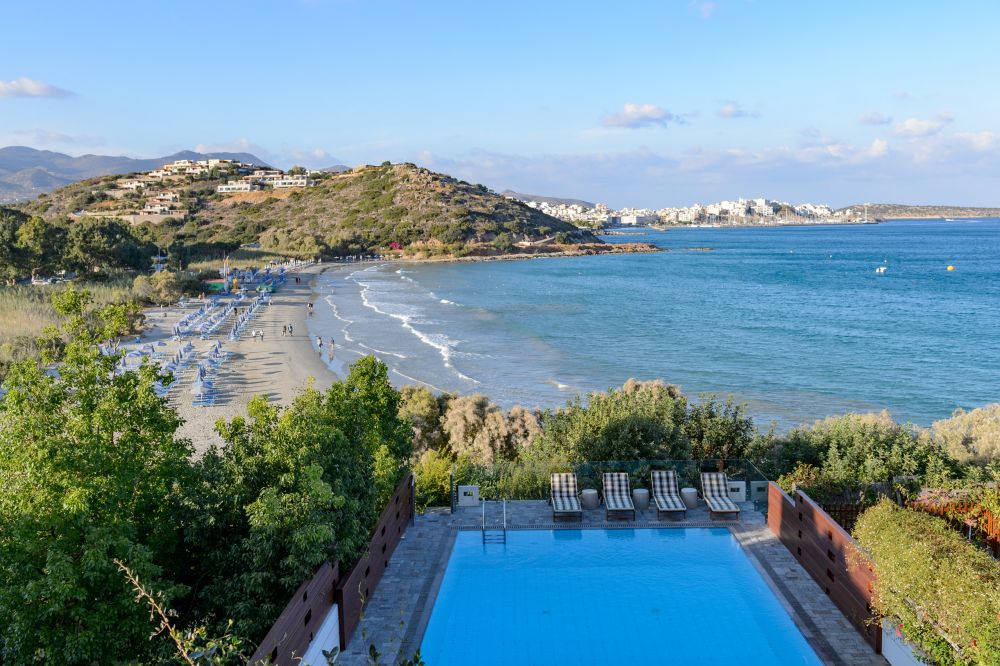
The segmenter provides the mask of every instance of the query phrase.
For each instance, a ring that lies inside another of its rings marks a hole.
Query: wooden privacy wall
[[[950,525],[967,536],[970,529],[982,539],[984,545],[995,558],[1000,558],[1000,519],[990,511],[974,502],[921,500],[908,503],[909,508],[919,510],[945,519]],[[976,516],[971,519],[966,516]]]
[[[335,582],[339,575],[339,566],[328,561],[319,567],[314,577],[302,583],[275,623],[262,641],[251,659],[251,664],[256,665],[266,663],[282,666],[297,665],[305,653],[315,633],[323,622],[334,603],[334,590]]]
[[[797,491],[793,500],[774,483],[770,482],[768,492],[768,525],[771,530],[796,558],[800,564],[862,635],[876,653],[881,653],[881,627],[877,624],[869,624],[873,617],[870,603],[875,576],[870,565],[848,566],[851,559],[867,564],[867,559],[855,557],[859,547],[851,536],[817,504],[801,491]]]
[[[387,567],[391,556],[414,515],[413,474],[407,474],[397,487],[382,513],[374,531],[368,547],[352,570],[337,582],[334,598],[338,606],[340,622],[340,641],[342,650],[346,647],[360,620],[361,614]]]
[[[358,562],[346,576],[341,577],[339,563],[325,562],[311,579],[303,582],[263,640],[250,661],[252,666],[268,663],[278,666],[298,666],[317,630],[324,621],[334,603],[338,604],[340,645],[343,650],[360,619],[361,611],[380,579],[394,550],[414,515],[413,474],[408,474],[399,483],[376,524],[368,546]]]

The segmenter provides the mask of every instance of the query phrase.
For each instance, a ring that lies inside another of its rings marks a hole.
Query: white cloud
[[[477,150],[454,158],[425,152],[415,156],[413,161],[472,182],[480,182],[496,190],[510,189],[605,202],[613,206],[633,205],[655,207],[715,201],[743,196],[762,196],[792,201],[811,201],[840,206],[867,200],[888,200],[919,204],[959,202],[965,205],[997,205],[992,195],[1000,189],[1000,135],[989,132],[959,135],[943,134],[897,143],[879,137],[866,144],[857,144],[809,131],[798,144],[774,146],[760,150],[735,147],[727,149],[696,148],[677,152],[655,152],[647,149],[583,154],[516,155]]]
[[[4,81],[0,80],[0,97],[65,97],[75,95],[71,91],[65,90],[40,81],[35,80],[25,77],[21,77],[11,81]]]
[[[757,117],[760,115],[758,111],[744,109],[736,101],[728,101],[717,111],[717,115],[723,118],[732,119],[751,117]]]
[[[682,124],[684,120],[661,107],[653,104],[639,104],[625,103],[622,111],[607,116],[602,119],[602,124],[606,127],[614,127],[634,129],[651,126],[667,127],[668,123]]]
[[[1000,149],[1000,134],[988,131],[983,131],[975,133],[956,133],[954,136],[957,140],[964,143],[972,150],[976,152],[988,152],[996,149]]]
[[[945,124],[951,122],[954,118],[950,113],[942,112],[933,118],[927,119],[909,118],[896,124],[894,128],[894,133],[898,136],[908,138],[916,138],[929,136],[938,132],[943,128]]]
[[[104,138],[86,135],[72,135],[57,131],[38,128],[14,130],[11,134],[17,142],[35,145],[76,145],[97,146],[105,143]]]
[[[892,123],[892,118],[885,115],[877,111],[872,111],[861,114],[858,119],[858,123],[865,125],[886,125]]]

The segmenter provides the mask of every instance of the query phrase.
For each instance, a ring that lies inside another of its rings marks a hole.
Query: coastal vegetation
[[[300,582],[328,557],[350,564],[365,543],[383,501],[404,470],[411,446],[410,424],[398,416],[399,393],[387,383],[385,367],[371,357],[356,363],[346,379],[323,392],[307,387],[287,409],[270,406],[260,398],[249,403],[247,416],[216,425],[225,443],[196,460],[190,443],[176,435],[180,417],[152,388],[161,377],[147,364],[136,372],[114,373],[117,356],[102,355],[97,344],[125,333],[128,325],[120,307],[106,306],[94,311],[86,295],[71,289],[54,300],[64,320],[39,341],[40,355],[14,364],[4,384],[7,393],[0,403],[0,556],[0,659],[5,663],[163,663],[177,660],[177,646],[170,636],[187,637],[179,643],[201,652],[211,643],[229,645],[233,664],[245,659]],[[155,601],[173,630],[150,637],[163,618],[150,625],[149,604]],[[46,371],[55,362],[59,372]]]
[[[963,536],[940,519],[915,510],[900,507],[884,498],[860,517],[855,532],[856,538],[875,564],[876,574],[873,604],[876,611],[898,623],[904,635],[917,643],[934,664],[1000,664],[1000,563],[983,550],[967,542]]]

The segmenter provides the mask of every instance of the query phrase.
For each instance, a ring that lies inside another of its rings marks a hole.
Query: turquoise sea
[[[949,415],[957,407],[971,408],[1000,400],[1000,219],[964,221],[902,220],[863,226],[643,230],[607,237],[609,242],[648,241],[670,251],[657,253],[478,263],[353,265],[335,268],[323,275],[316,286],[329,308],[319,307],[312,327],[337,341],[337,369],[366,353],[375,353],[389,365],[398,384],[421,382],[441,390],[485,393],[500,405],[557,406],[579,393],[619,386],[630,377],[657,378],[680,385],[689,396],[704,392],[731,394],[747,404],[760,423],[774,419],[784,427],[847,411],[889,409],[896,418],[924,425]]]

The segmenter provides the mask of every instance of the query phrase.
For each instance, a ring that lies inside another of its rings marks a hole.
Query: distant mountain
[[[342,173],[351,170],[351,167],[341,164],[325,167],[317,170],[322,172],[333,173]]]
[[[510,190],[506,190],[501,193],[502,196],[514,198],[524,202],[532,201],[545,202],[551,204],[579,205],[585,208],[591,209],[595,207],[594,203],[589,202],[577,199],[552,197],[520,193]]]
[[[138,159],[121,156],[84,155],[76,157],[56,152],[21,146],[0,147],[0,202],[9,202],[33,198],[39,194],[85,179],[97,176],[119,174],[153,170],[167,163],[182,159],[232,159],[264,166],[267,162],[249,153],[227,153],[223,152],[203,153],[184,151],[158,158]]]
[[[868,217],[882,219],[943,218],[984,217],[1000,217],[1000,208],[965,207],[961,206],[889,204],[888,204],[867,204]],[[858,213],[863,213],[865,209],[865,204],[856,204],[839,210],[850,209]]]

